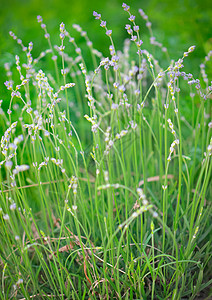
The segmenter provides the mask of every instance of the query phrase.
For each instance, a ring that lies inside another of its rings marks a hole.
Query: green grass
[[[200,296],[209,299],[212,280],[210,267],[211,259],[211,155],[212,151],[211,122],[211,85],[207,78],[208,60],[204,59],[201,71],[197,65],[199,80],[189,73],[189,69],[183,67],[184,61],[189,65],[194,47],[182,53],[180,59],[175,62],[169,59],[169,53],[160,44],[139,46],[133,41],[125,41],[123,52],[116,51],[112,35],[107,36],[112,47],[107,59],[89,43],[87,47],[77,45],[61,24],[59,45],[55,48],[47,35],[48,49],[36,60],[32,55],[31,43],[28,49],[21,45],[22,50],[12,63],[6,66],[9,103],[2,103],[1,118],[1,170],[0,249],[1,299],[155,299],[195,299]],[[77,26],[77,31],[89,42],[89,37]],[[162,69],[159,61],[154,58],[159,55],[165,64]],[[134,32],[136,43],[140,41],[140,33]],[[151,54],[145,48],[151,49]]]

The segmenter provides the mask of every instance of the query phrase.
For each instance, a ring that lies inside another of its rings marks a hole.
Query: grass
[[[122,52],[116,50],[111,31],[98,14],[94,13],[110,40],[110,53],[107,58],[94,48],[86,32],[74,25],[76,32],[86,39],[87,47],[81,49],[66,30],[64,23],[60,25],[60,46],[53,46],[48,32],[41,17],[37,19],[43,28],[48,48],[37,58],[33,58],[33,43],[26,47],[11,33],[23,50],[12,64],[6,64],[8,96],[9,101],[1,102],[1,187],[0,230],[1,242],[0,249],[1,299],[147,299],[196,299],[201,296],[209,300],[211,284],[211,210],[210,195],[212,139],[211,134],[211,86],[207,76],[207,65],[212,52],[207,55],[200,68],[199,79],[194,78],[186,69],[182,71],[184,61],[189,60],[196,47],[192,46],[176,61],[171,61],[167,49],[154,39],[151,27],[144,12],[139,11],[149,27],[151,55],[142,44],[137,23],[127,6],[123,5],[132,26],[126,28],[131,40],[126,40]],[[168,64],[162,68],[156,58],[159,51]]]

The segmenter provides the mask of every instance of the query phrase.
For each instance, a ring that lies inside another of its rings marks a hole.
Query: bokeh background
[[[76,38],[80,38],[72,28],[72,23],[77,23],[81,25],[83,29],[87,31],[90,38],[93,42],[95,48],[103,52],[104,55],[108,55],[108,50],[109,40],[105,35],[104,29],[100,28],[98,20],[95,20],[93,16],[93,9],[102,14],[102,18],[107,21],[108,28],[113,30],[113,38],[117,48],[122,49],[124,39],[128,37],[124,28],[126,23],[129,23],[127,13],[122,10],[122,0],[13,0],[0,0],[0,61],[1,83],[0,96],[4,93],[2,89],[7,89],[2,85],[4,78],[3,66],[5,62],[12,61],[15,54],[20,53],[20,47],[12,39],[8,33],[11,29],[18,37],[22,39],[25,45],[31,41],[34,43],[34,49],[32,53],[36,56],[40,51],[47,49],[47,43],[43,36],[43,32],[36,20],[36,15],[41,15],[47,25],[48,30],[54,42],[59,42],[59,24],[63,21],[66,25],[67,30],[75,33]],[[178,59],[187,48],[192,45],[198,46],[189,61],[190,72],[196,72],[205,55],[212,49],[212,1],[208,0],[137,0],[125,1],[131,8],[131,12],[137,16],[136,22],[141,26],[141,30],[144,41],[148,33],[144,23],[138,13],[138,8],[142,8],[149,17],[152,24],[154,34],[158,41],[168,48],[171,58]]]

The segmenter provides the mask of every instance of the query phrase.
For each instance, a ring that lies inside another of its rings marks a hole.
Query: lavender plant
[[[149,30],[153,56],[146,48],[142,40],[141,20],[132,14],[129,6],[123,3],[122,7],[129,17],[125,28],[130,37],[124,43],[123,51],[117,50],[110,27],[98,12],[93,13],[110,42],[107,57],[94,48],[86,32],[79,25],[73,24],[73,32],[69,33],[62,22],[59,29],[59,45],[52,45],[50,35],[40,15],[37,19],[43,30],[47,49],[34,59],[32,41],[27,46],[11,31],[10,35],[21,47],[22,52],[15,56],[15,64],[8,63],[4,66],[9,79],[4,83],[8,91],[8,98],[0,101],[1,126],[0,179],[1,184],[0,227],[1,244],[0,242],[1,299],[29,299],[33,298],[80,299],[192,299],[199,295],[208,296],[208,290],[212,283],[209,265],[211,261],[211,211],[210,194],[212,141],[211,130],[211,96],[212,86],[207,75],[207,63],[212,55],[211,51],[200,66],[200,79],[183,70],[184,60],[188,60],[196,46],[192,46],[176,61],[170,60],[167,49],[154,37],[148,16],[140,8],[139,12]],[[84,38],[91,54],[89,58],[77,44],[74,32]],[[166,56],[166,68],[162,67],[157,57],[158,50]],[[188,107],[191,111],[186,115]]]

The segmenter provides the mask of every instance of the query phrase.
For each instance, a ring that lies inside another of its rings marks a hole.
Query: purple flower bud
[[[191,46],[188,50],[189,53],[194,51],[196,47],[197,46]]]
[[[93,15],[95,18],[96,19],[101,19],[101,14],[96,13],[98,12],[93,11]]]
[[[137,25],[133,27],[134,31],[137,32],[139,31],[139,26]]]
[[[122,7],[123,7],[125,11],[129,11],[130,7],[131,6],[129,6],[124,3],[123,2]]]
[[[43,20],[41,16],[39,15],[38,14],[37,19],[38,23],[41,23]]]
[[[138,55],[142,55],[143,54],[143,50],[139,49],[137,52]]]
[[[60,25],[60,31],[63,31],[65,28],[65,24],[62,22]]]
[[[136,41],[137,40],[137,36],[133,36],[132,34],[131,39],[132,41]]]
[[[65,36],[63,33],[60,33],[60,39],[64,40]]]
[[[91,47],[93,43],[90,41],[88,41],[87,44],[88,47]]]
[[[119,60],[119,56],[115,55],[113,56],[112,57],[112,61],[114,62],[118,62]]]
[[[100,26],[102,27],[106,27],[106,21],[101,21]]]
[[[9,31],[9,34],[12,38],[14,35],[15,34],[11,31]]]
[[[112,34],[112,30],[107,30],[106,33],[106,35],[111,36]]]
[[[139,9],[139,12],[141,16],[144,16],[145,14],[143,10],[141,9]]]
[[[129,21],[134,22],[135,18],[134,14],[133,16],[132,14],[128,19]]]
[[[137,42],[136,43],[139,48],[143,43],[143,41],[141,40]]]
[[[126,24],[125,28],[126,30],[130,30],[131,29],[131,25],[127,24]]]

